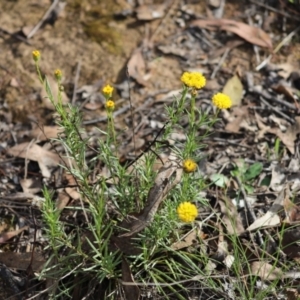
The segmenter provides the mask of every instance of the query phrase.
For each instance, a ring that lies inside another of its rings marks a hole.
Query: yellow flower
[[[204,87],[206,83],[206,79],[201,73],[197,72],[184,72],[182,76],[181,75],[181,80],[186,86],[191,87],[196,89],[200,89]]]
[[[215,106],[220,109],[227,109],[231,107],[232,106],[232,102],[229,96],[226,95],[222,93],[217,93],[212,97],[212,101]]]
[[[191,159],[187,159],[183,161],[183,168],[186,173],[191,173],[195,171],[197,167],[197,165],[195,161]]]
[[[105,95],[106,96],[111,97],[112,94],[114,89],[112,86],[108,85],[104,86],[106,87],[103,87],[102,91]]]
[[[60,69],[56,69],[54,73],[55,77],[57,80],[61,80],[62,76],[62,71]]]
[[[190,222],[194,221],[198,214],[198,211],[196,205],[195,205],[190,202],[183,202],[178,206],[177,210],[177,213],[181,221],[186,222]]]
[[[114,101],[110,100],[108,100],[105,105],[107,110],[112,111],[113,109],[114,111],[115,105]]]
[[[39,61],[40,57],[41,56],[39,51],[38,50],[34,50],[33,52],[32,50],[32,56],[34,61],[37,62]]]

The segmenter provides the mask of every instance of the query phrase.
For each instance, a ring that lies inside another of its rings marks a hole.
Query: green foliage
[[[263,167],[262,163],[257,162],[249,166],[244,162],[241,162],[241,164],[237,165],[235,169],[231,171],[231,175],[239,178],[245,189],[248,193],[252,193],[253,192],[253,188],[251,185],[252,181],[258,176],[259,176],[262,171]]]
[[[158,141],[152,145],[152,151],[144,154],[130,169],[119,161],[118,149],[120,142],[116,133],[112,110],[107,110],[108,118],[106,131],[100,131],[100,136],[96,150],[92,147],[83,127],[79,109],[75,106],[63,104],[61,78],[57,76],[57,95],[55,96],[47,78],[41,74],[38,60],[36,62],[37,73],[55,109],[56,122],[62,130],[59,136],[53,142],[62,146],[63,150],[61,157],[63,170],[74,178],[81,200],[72,207],[65,207],[62,211],[58,209],[55,200],[57,196],[56,191],[45,187],[44,192],[45,203],[42,209],[45,236],[48,242],[49,259],[39,277],[53,280],[48,292],[50,299],[71,299],[74,291],[80,285],[85,291],[85,295],[98,285],[107,284],[105,291],[105,299],[116,299],[120,279],[122,278],[122,262],[125,257],[129,263],[132,274],[136,282],[155,285],[156,294],[167,300],[170,294],[175,295],[176,299],[186,299],[187,286],[185,283],[195,276],[201,276],[201,287],[207,287],[218,294],[220,288],[217,281],[211,278],[208,266],[211,261],[203,247],[202,242],[198,235],[195,238],[200,246],[176,250],[172,247],[190,229],[197,231],[196,224],[181,224],[175,211],[180,203],[186,201],[193,202],[202,207],[208,203],[198,195],[205,187],[205,183],[199,172],[184,173],[179,184],[168,191],[162,204],[154,216],[144,229],[133,237],[123,240],[129,254],[114,242],[123,231],[122,222],[134,218],[142,211],[157,175],[156,165],[160,160],[156,157],[167,151],[177,158],[178,168],[182,168],[182,160],[191,159],[196,162],[200,161],[199,149],[205,147],[203,140],[217,120],[217,113],[212,118],[195,107],[196,92],[184,86],[180,97],[174,99],[172,105],[166,107],[167,120]],[[231,175],[239,178],[249,193],[253,180],[262,172],[262,163],[255,163],[249,166],[244,163],[232,170]],[[235,260],[232,271],[239,277],[247,266],[247,258],[239,240],[231,236]],[[169,149],[164,146],[171,138],[171,134],[178,130],[186,132],[186,141],[182,143],[176,141],[175,146]],[[66,210],[81,215],[84,221],[82,227],[64,220],[63,215]],[[96,182],[91,183],[91,176],[98,161],[107,169],[108,177],[97,177]],[[247,291],[240,286],[241,282],[236,284],[236,288],[246,300],[254,296],[254,286]],[[226,187],[228,178],[220,173],[211,179],[219,187]],[[182,128],[180,124],[183,118],[188,119],[188,127]],[[87,159],[87,150],[94,152],[94,158]],[[198,131],[206,127],[206,132],[199,137]]]
[[[107,295],[114,295],[117,279],[121,277],[120,268],[123,252],[116,249],[112,238],[120,233],[120,223],[132,212],[138,213],[137,207],[143,208],[157,173],[154,167],[157,162],[157,156],[166,151],[164,144],[170,137],[171,133],[181,128],[181,120],[185,114],[190,119],[186,142],[174,148],[173,154],[178,159],[178,168],[181,168],[181,160],[192,157],[196,161],[200,160],[196,153],[203,147],[201,142],[206,134],[198,138],[197,133],[201,126],[211,127],[217,119],[209,120],[209,116],[195,108],[195,94],[188,105],[187,96],[190,88],[184,87],[181,97],[174,99],[173,105],[166,108],[168,119],[160,138],[160,142],[153,145],[152,152],[145,153],[140,161],[135,163],[133,170],[129,172],[127,166],[121,165],[118,158],[118,148],[119,142],[116,135],[112,110],[107,109],[108,118],[107,131],[101,131],[101,138],[98,142],[97,150],[90,147],[88,138],[81,138],[86,135],[82,126],[81,116],[78,108],[69,104],[64,106],[62,99],[61,71],[56,69],[57,93],[56,97],[47,78],[40,73],[39,61],[35,61],[37,73],[56,112],[56,122],[62,130],[56,141],[63,146],[64,151],[61,155],[63,169],[74,178],[81,196],[80,205],[73,208],[85,218],[85,224],[83,228],[61,221],[63,211],[58,210],[54,200],[56,196],[55,192],[44,188],[45,203],[42,210],[48,244],[51,255],[39,278],[52,278],[54,283],[49,294],[52,299],[71,298],[76,280],[84,284],[84,278],[96,278],[100,284],[106,280],[111,282]],[[145,282],[151,281],[157,283],[157,291],[166,297],[168,292],[174,293],[181,299],[186,299],[178,292],[186,289],[178,282],[202,271],[197,267],[203,260],[203,255],[174,251],[171,247],[178,239],[181,228],[176,212],[177,205],[183,201],[198,201],[199,190],[203,189],[204,183],[198,171],[192,174],[184,174],[181,184],[171,189],[159,211],[155,214],[154,219],[132,242],[129,238],[132,249],[136,248],[140,254],[127,258],[131,263],[131,269],[136,279]],[[106,168],[111,177],[98,179],[92,186],[89,179],[95,163],[100,161]],[[94,150],[95,155],[91,160],[86,159],[87,150]],[[108,205],[113,207],[113,211],[108,211]]]

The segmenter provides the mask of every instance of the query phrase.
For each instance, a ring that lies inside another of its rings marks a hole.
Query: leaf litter
[[[143,152],[146,143],[150,142],[166,120],[162,114],[164,105],[170,103],[176,90],[181,87],[178,79],[183,71],[198,68],[207,76],[214,74],[216,80],[197,101],[197,108],[210,113],[212,109],[208,100],[215,89],[221,89],[232,97],[236,106],[228,112],[222,112],[220,121],[205,140],[201,170],[209,184],[205,194],[209,207],[201,207],[197,222],[201,222],[201,226],[181,236],[171,247],[178,252],[194,248],[207,256],[206,273],[213,279],[223,278],[224,282],[217,292],[213,290],[204,293],[202,297],[218,299],[219,293],[240,296],[231,283],[237,280],[232,271],[240,256],[234,251],[234,240],[244,252],[251,268],[239,270],[242,278],[260,278],[266,288],[279,279],[277,295],[283,296],[292,290],[293,280],[285,286],[283,279],[295,280],[300,277],[296,268],[299,257],[299,189],[295,181],[299,176],[299,127],[298,112],[299,90],[296,86],[297,79],[288,80],[291,73],[299,70],[299,45],[295,40],[274,56],[271,69],[268,65],[260,72],[254,70],[268,56],[273,47],[274,34],[279,41],[284,36],[271,25],[270,32],[248,23],[249,19],[255,20],[255,15],[246,15],[244,6],[225,2],[224,16],[212,20],[199,5],[191,4],[183,6],[183,1],[173,1],[167,12],[165,4],[155,4],[150,1],[134,6],[124,0],[128,14],[123,14],[126,23],[139,21],[138,28],[143,34],[132,32],[133,45],[124,43],[124,58],[106,53],[108,64],[103,60],[99,66],[98,58],[88,57],[87,53],[104,51],[95,42],[78,40],[78,47],[68,44],[69,36],[64,36],[66,43],[55,37],[57,24],[71,22],[61,14],[54,22],[55,27],[41,27],[30,38],[41,47],[41,39],[49,40],[56,45],[63,45],[66,54],[61,55],[60,65],[66,67],[66,86],[71,85],[64,95],[64,103],[68,103],[74,93],[76,104],[89,110],[82,110],[84,121],[93,121],[103,113],[103,99],[82,96],[80,88],[93,85],[92,78],[115,81],[119,95],[130,93],[136,113],[132,116],[129,109],[122,109],[126,99],[120,99],[120,111],[117,120],[120,129],[135,127],[136,138],[142,141],[135,150],[125,146],[121,156],[124,161],[131,160],[133,151]],[[15,58],[13,48],[2,39],[6,60],[1,72],[7,80],[1,83],[5,96],[1,103],[1,179],[0,212],[1,222],[12,222],[7,226],[1,227],[0,238],[1,242],[0,263],[11,269],[16,269],[19,277],[30,267],[38,273],[47,261],[39,256],[47,242],[38,233],[41,229],[41,223],[35,223],[34,218],[41,218],[37,209],[32,214],[34,196],[41,195],[42,183],[56,186],[58,207],[67,219],[71,210],[84,198],[78,191],[76,185],[59,165],[64,163],[58,153],[62,150],[47,141],[62,133],[53,123],[48,111],[54,109],[41,92],[27,80],[26,69],[33,70],[26,61],[31,50],[21,38],[17,38],[22,58]],[[122,227],[127,229],[110,242],[122,252],[122,282],[126,298],[144,299],[140,283],[136,283],[126,257],[140,254],[133,241],[135,236],[147,228],[163,204],[165,194],[181,180],[175,164],[166,156],[167,165],[160,170],[148,195],[146,205],[139,215],[133,214]],[[83,69],[78,90],[74,89],[72,71],[79,56],[83,59]],[[8,22],[4,15],[0,30],[24,30],[23,24],[17,20]],[[39,24],[39,17],[47,26],[48,19],[43,20],[44,11],[33,12],[33,20],[24,18],[31,28]],[[202,290],[205,276],[197,275],[184,282]],[[99,133],[90,125],[87,129],[91,144],[95,148]],[[121,137],[125,144],[131,140],[133,131],[121,130]],[[254,5],[256,13],[262,18],[271,11]],[[281,73],[288,52],[289,58],[288,75],[283,77]],[[236,64],[238,57],[245,61],[238,71],[230,65]],[[80,16],[91,17],[83,3]],[[177,173],[175,181],[165,184],[170,174]],[[82,219],[73,211],[75,223],[78,227]],[[105,169],[95,168],[94,180]],[[244,160],[246,169],[235,163],[237,159]],[[131,80],[121,70],[122,64],[126,66]],[[30,118],[19,117],[20,111],[24,114],[30,110]],[[248,43],[231,42],[237,36]],[[149,282],[147,292],[151,294],[153,282]],[[274,248],[279,248],[283,258],[279,258]],[[44,56],[57,57],[50,50]],[[190,291],[190,296],[199,297],[199,293]],[[86,49],[84,54],[77,53],[80,47]],[[21,104],[15,101],[18,97],[25,100]],[[288,28],[292,31],[295,25],[292,21]],[[103,128],[100,120],[94,125]],[[23,293],[27,293],[26,288],[18,287]],[[236,10],[245,17],[237,17]],[[262,47],[255,53],[255,46]],[[25,218],[26,226],[20,226]],[[259,279],[255,285],[259,291]],[[54,49],[46,43],[45,48]],[[159,192],[164,183],[164,192]],[[6,216],[14,216],[14,221]],[[20,127],[24,133],[20,136]],[[34,92],[25,87],[30,86]],[[258,172],[257,163],[261,166]]]

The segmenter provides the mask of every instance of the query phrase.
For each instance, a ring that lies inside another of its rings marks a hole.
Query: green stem
[[[42,85],[44,83],[41,72],[39,66],[38,62],[35,62],[36,71],[38,75],[39,80],[41,83]]]
[[[196,96],[192,95],[191,102],[191,121],[190,119],[191,123],[191,126],[194,126],[195,122],[195,100]]]
[[[112,137],[113,143],[115,147],[116,152],[117,151],[116,136],[114,125],[113,117],[112,112],[113,111],[107,111],[108,117],[108,127],[109,133]]]

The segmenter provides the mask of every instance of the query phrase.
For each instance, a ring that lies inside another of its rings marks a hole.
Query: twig
[[[276,9],[268,5],[261,2],[259,2],[255,0],[251,0],[249,1],[257,5],[265,8],[269,10],[277,13],[285,17],[296,20],[298,20],[298,22],[300,18],[298,17],[293,16],[281,10]]]
[[[0,28],[0,33],[3,33],[9,35],[13,38],[15,38],[23,42],[28,45],[31,45],[31,43],[24,38],[24,37],[17,33],[12,33],[6,30],[7,29]]]
[[[235,176],[236,179],[238,183],[240,190],[242,193],[243,194],[246,211],[246,215],[247,217],[247,212],[249,212],[253,220],[256,220],[256,217],[254,212],[251,206],[248,202],[247,198],[247,194],[246,193],[243,185],[239,177],[240,176]],[[263,246],[263,240],[262,235],[260,231],[257,231],[257,236],[259,240],[261,246],[262,244]],[[249,233],[251,237],[251,232],[249,232]],[[254,240],[253,243],[255,246]]]
[[[171,286],[180,284],[192,281],[197,281],[210,278],[225,278],[225,275],[212,275],[214,276],[208,275],[207,276],[201,275],[197,275],[191,278],[170,283],[154,283],[148,282],[150,283],[132,282],[128,282],[120,280],[118,280],[122,285],[131,286]]]
[[[215,18],[218,18],[219,19],[223,17],[224,13],[225,6],[226,2],[225,0],[221,0],[219,4],[219,6],[215,11]]]
[[[37,31],[38,31],[45,21],[46,20],[47,20],[52,12],[55,8],[57,4],[58,4],[60,0],[54,0],[52,4],[42,18],[38,23],[31,31],[27,36],[27,39],[29,39],[34,36]]]
[[[220,144],[225,145],[227,144],[235,146],[243,147],[244,148],[253,149],[253,146],[243,145],[239,143],[241,142],[236,142],[229,140],[221,138],[214,137],[212,138],[210,137],[206,139],[202,139],[205,140],[203,141],[211,139],[217,142],[220,142]]]
[[[287,107],[288,108],[293,110],[296,111],[297,109],[294,104],[292,104],[286,101],[276,98],[269,93],[265,90],[261,90],[255,87],[251,88],[249,88],[249,91],[260,95],[265,99],[268,100],[275,102]]]
[[[230,48],[226,48],[226,49],[223,55],[219,61],[218,64],[215,69],[214,69],[210,78],[211,79],[215,78],[216,75],[220,68],[223,64],[225,60],[228,55],[230,50],[232,49]]]
[[[290,41],[295,34],[299,31],[300,27],[300,26],[299,26],[285,37],[276,47],[273,51],[273,54],[270,55],[261,63],[254,69],[257,71],[258,71],[265,67],[270,61],[272,59],[273,55],[274,54],[275,54],[286,44]]]
[[[260,101],[261,101],[267,106],[271,108],[269,109],[271,109],[284,118],[292,124],[296,123],[295,122],[294,119],[290,118],[289,116],[282,112],[280,110],[273,106],[265,100],[264,100],[262,96],[260,97]]]
[[[285,45],[289,42],[290,42],[290,41],[295,34],[299,31],[300,27],[300,26],[298,27],[287,35],[277,46],[274,50],[273,53],[275,54]]]

